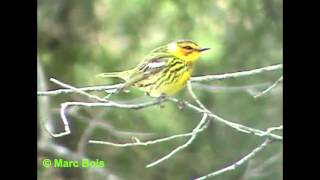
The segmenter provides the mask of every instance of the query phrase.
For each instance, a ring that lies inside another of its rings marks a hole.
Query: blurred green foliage
[[[104,72],[119,71],[134,67],[148,52],[156,47],[177,39],[191,39],[203,46],[213,49],[203,54],[197,64],[194,75],[216,74],[251,69],[282,63],[282,0],[276,0],[197,0],[192,1],[178,0],[164,0],[160,1],[138,0],[125,1],[113,0],[38,0],[38,50],[41,63],[47,78],[53,77],[78,87],[117,83],[118,79],[97,79],[95,75]],[[239,159],[263,141],[263,139],[236,131],[214,121],[207,130],[199,135],[193,144],[170,159],[150,169],[146,169],[145,165],[161,157],[186,140],[177,140],[146,147],[119,148],[86,144],[89,158],[105,160],[108,171],[123,179],[189,179],[203,175],[223,167]],[[112,125],[116,130],[155,133],[154,138],[180,133],[189,132],[199,121],[201,116],[187,109],[179,110],[176,105],[167,103],[164,108],[154,107],[138,110],[112,109],[99,108],[93,109],[80,109],[77,115],[69,116],[73,134],[56,140],[56,142],[71,149],[76,150],[79,139],[88,125],[80,121],[80,117],[90,120],[100,113],[102,114],[101,120]],[[197,89],[196,93],[204,104],[211,110],[228,120],[261,129],[282,124],[282,89],[280,84],[269,94],[256,100],[246,91],[212,91]],[[271,180],[282,179],[282,144],[273,144],[251,161],[237,169],[214,178],[220,180]],[[244,78],[211,82],[210,85],[228,87],[272,83],[281,76],[282,72],[278,71]],[[97,129],[91,138],[116,142],[131,142],[130,137],[116,137],[102,129]],[[51,97],[51,107],[58,107],[60,103],[67,101],[88,101],[79,95],[64,95],[57,97]],[[134,89],[129,92],[113,96],[112,99],[130,101],[145,95],[141,92]],[[259,172],[253,170],[280,153],[280,157],[274,162],[270,163]],[[84,174],[72,173],[67,176],[63,173],[61,176],[87,179]],[[184,90],[176,96],[191,101],[190,95]],[[59,115],[55,108],[51,108],[55,121],[60,121]],[[39,168],[39,178],[47,179],[44,170]],[[49,83],[49,89],[55,89],[60,87]],[[266,86],[257,90],[262,91]]]

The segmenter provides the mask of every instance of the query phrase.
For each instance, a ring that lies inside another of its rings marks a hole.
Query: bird
[[[148,96],[160,98],[161,97],[172,96],[184,88],[192,75],[195,64],[199,57],[200,53],[210,49],[211,48],[202,48],[196,43],[190,40],[177,40],[156,48],[143,58],[143,60],[134,68],[124,71],[98,74],[97,77],[112,78],[120,78],[125,81],[123,86],[118,91],[131,87],[135,87],[145,92]]]

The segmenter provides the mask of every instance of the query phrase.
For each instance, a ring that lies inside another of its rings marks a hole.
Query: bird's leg
[[[184,109],[186,105],[186,101],[182,99],[178,99],[177,105],[180,110]]]
[[[163,93],[158,97],[158,101],[160,108],[164,108],[164,105],[162,104],[165,100],[166,99],[166,95]]]

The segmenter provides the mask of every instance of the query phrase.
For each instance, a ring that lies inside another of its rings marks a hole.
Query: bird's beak
[[[211,49],[209,48],[201,48],[200,47],[199,52],[205,51]]]

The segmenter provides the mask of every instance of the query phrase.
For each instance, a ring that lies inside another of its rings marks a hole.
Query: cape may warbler
[[[156,97],[164,96],[169,95],[173,95],[180,90],[185,87],[187,82],[190,78],[193,70],[194,65],[198,58],[200,53],[210,48],[201,48],[194,42],[187,40],[182,40],[180,41],[175,41],[163,46],[157,48],[153,50],[143,59],[141,63],[134,68],[130,70],[119,72],[104,73],[97,76],[102,77],[117,77],[125,80],[123,88],[126,88],[131,86],[136,87],[146,92],[149,96]]]

